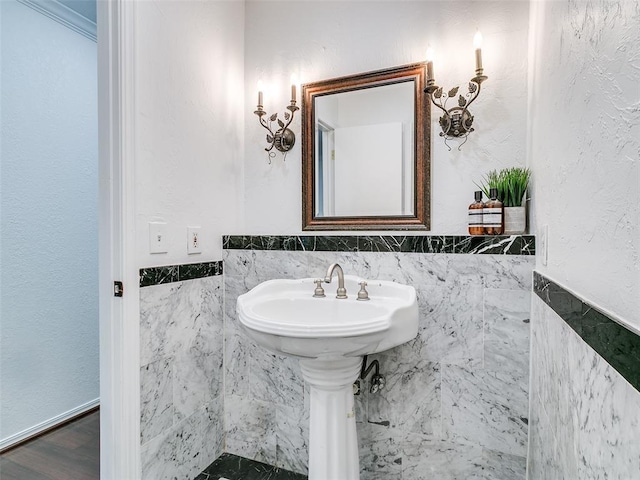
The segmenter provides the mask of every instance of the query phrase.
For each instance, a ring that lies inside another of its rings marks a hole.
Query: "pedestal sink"
[[[292,280],[271,280],[264,282],[238,298],[237,305],[238,316],[246,334],[259,345],[275,353],[299,358],[303,377],[310,385],[309,480],[357,480],[359,476],[358,449],[352,385],[359,375],[363,356],[387,350],[413,339],[418,333],[418,311],[414,287],[387,281],[367,280],[368,301],[358,301],[357,296],[362,278],[346,275],[343,280],[349,297],[345,299],[335,298],[336,281],[325,285],[326,298],[313,298],[316,286],[312,278]]]

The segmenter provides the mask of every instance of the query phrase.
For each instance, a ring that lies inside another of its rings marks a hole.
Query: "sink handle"
[[[314,280],[315,284],[316,284],[316,288],[315,288],[313,297],[319,298],[326,297],[325,292],[322,286],[323,279],[318,279]]]
[[[359,284],[361,288],[357,295],[357,300],[364,301],[370,300],[368,292],[365,287],[367,286],[367,281],[363,281],[359,283]]]

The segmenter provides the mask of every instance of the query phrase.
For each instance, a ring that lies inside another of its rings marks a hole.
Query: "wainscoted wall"
[[[640,470],[640,337],[541,275],[535,273],[535,294],[532,301],[532,379],[530,448],[528,478],[532,480],[543,479],[591,479],[602,478],[626,480],[638,478]]]
[[[140,270],[140,300],[141,416],[142,478],[152,480],[183,478],[194,478],[223,452],[224,442],[222,383],[223,337],[223,287],[221,262],[152,268]]]
[[[308,396],[296,360],[272,355],[243,338],[234,309],[237,296],[269,278],[322,277],[330,263],[338,261],[347,273],[369,278],[385,278],[416,286],[421,314],[419,335],[414,341],[377,356],[388,384],[381,394],[366,393],[357,398],[357,418],[360,441],[362,479],[418,479],[427,472],[434,478],[524,479],[527,448],[529,361],[529,319],[534,247],[533,237],[305,237],[225,237],[225,395],[226,451],[303,473],[307,472]]]

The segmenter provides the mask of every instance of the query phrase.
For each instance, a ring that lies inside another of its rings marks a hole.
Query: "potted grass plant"
[[[530,169],[519,167],[513,167],[500,170],[499,172],[495,170],[488,173],[485,177],[483,183],[479,186],[488,198],[490,188],[496,188],[498,192],[498,199],[504,204],[504,234],[510,235],[515,234],[523,234],[526,230],[526,212],[525,195],[529,184],[530,176]]]

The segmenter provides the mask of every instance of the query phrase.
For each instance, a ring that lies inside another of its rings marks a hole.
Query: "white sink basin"
[[[259,345],[276,353],[298,357],[303,377],[310,385],[309,480],[359,480],[358,448],[352,385],[361,373],[362,356],[387,350],[413,339],[418,332],[418,309],[414,287],[387,281],[367,281],[369,300],[357,300],[360,278],[346,275],[343,280],[349,298],[335,299],[338,281],[323,284],[327,296],[319,298],[313,296],[316,285],[313,278],[294,280],[272,280],[264,282],[237,299],[237,310],[240,321],[247,335]],[[328,273],[330,279],[333,270],[333,264]]]
[[[370,299],[366,301],[356,300],[362,278],[346,275],[344,279],[349,299],[335,299],[336,280],[324,285],[326,298],[314,298],[314,279],[283,280],[279,279],[264,282],[238,298],[237,307],[239,318],[247,333],[256,343],[276,353],[307,358],[357,356],[377,353],[407,342],[416,336],[418,327],[418,311],[414,287],[387,281],[366,281]]]

